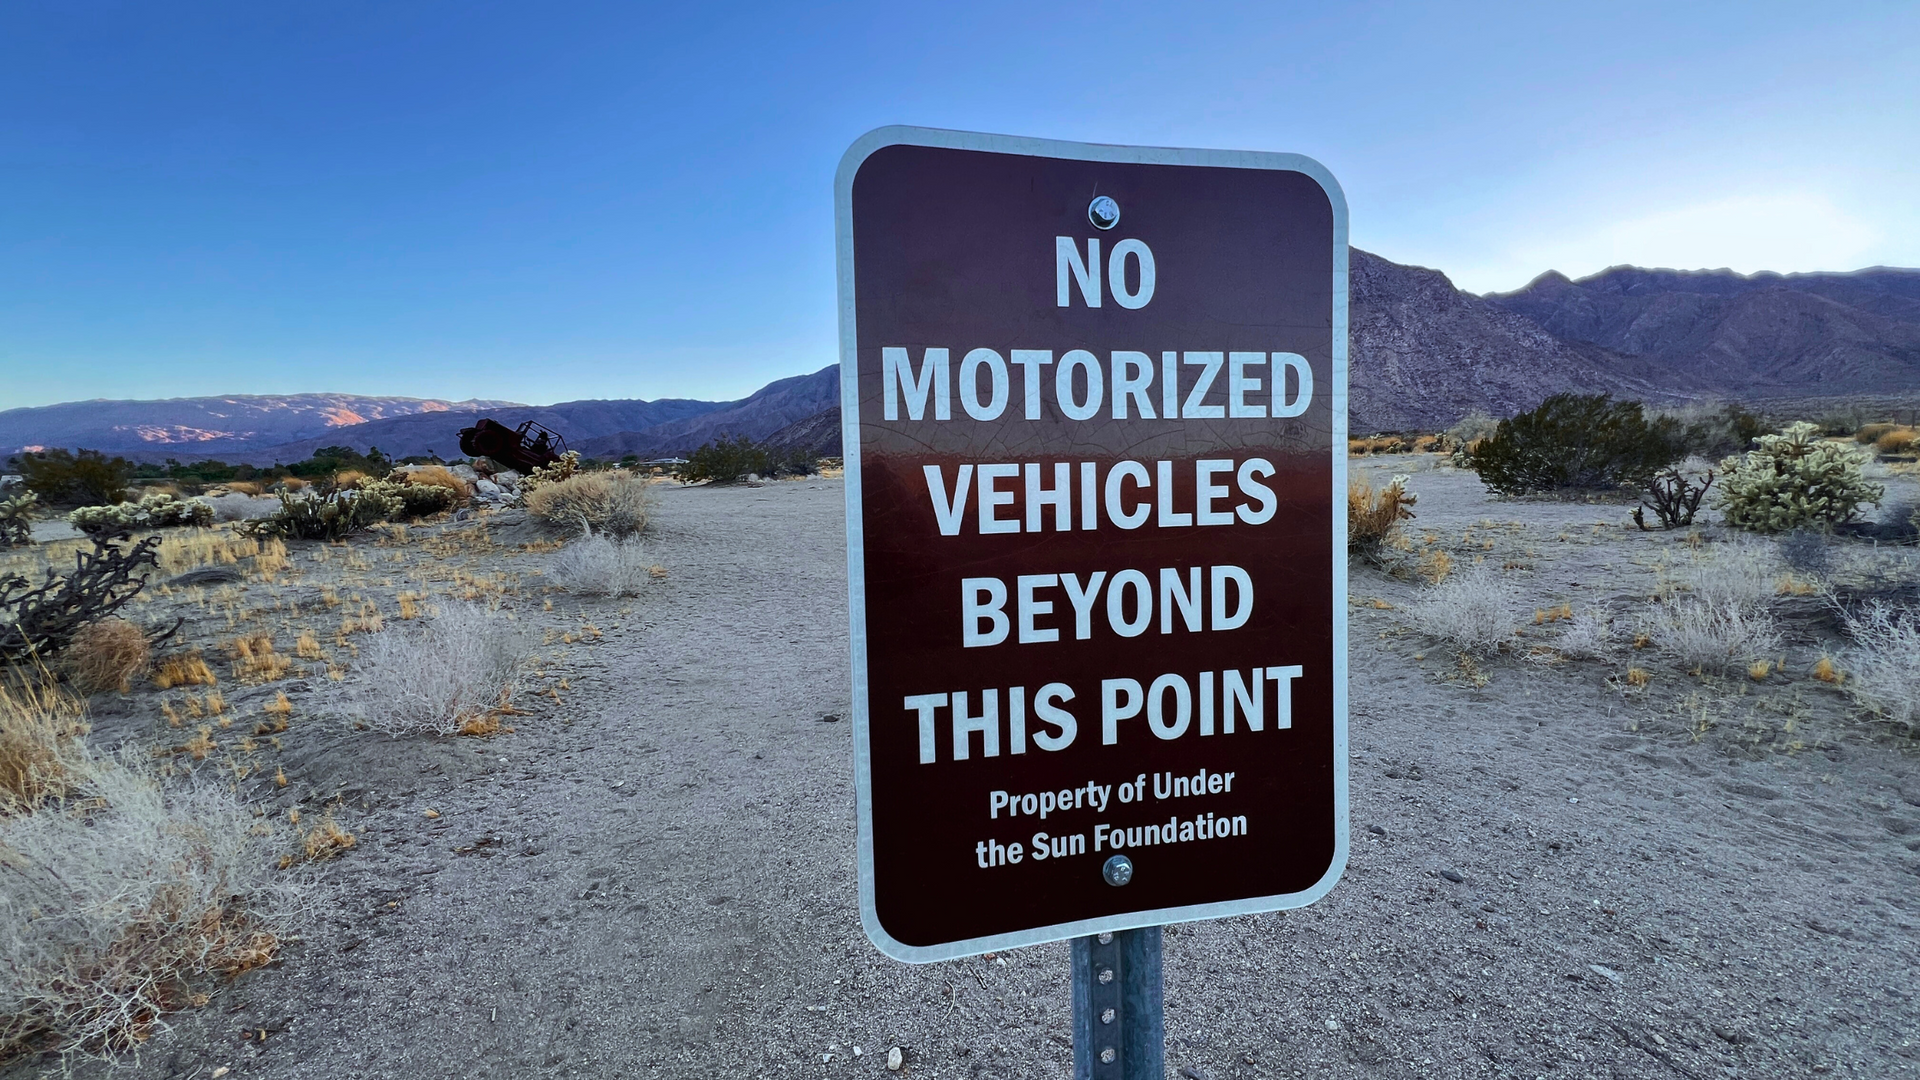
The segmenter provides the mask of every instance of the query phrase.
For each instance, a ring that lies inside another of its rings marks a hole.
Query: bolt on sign
[[[849,148],[837,175],[837,220],[861,903],[866,932],[888,956],[915,962],[1142,926],[1303,906],[1329,891],[1347,859],[1345,554],[1348,224],[1341,189],[1318,162],[1292,154],[1119,147],[898,127],[871,132]]]

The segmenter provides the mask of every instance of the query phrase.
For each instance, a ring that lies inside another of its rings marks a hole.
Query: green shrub
[[[68,522],[85,533],[110,533],[138,529],[180,526],[205,526],[213,523],[214,511],[211,505],[197,499],[182,500],[168,493],[151,493],[137,502],[125,502],[109,506],[92,506],[76,509],[68,515]]]
[[[1783,532],[1805,527],[1821,527],[1848,521],[1866,504],[1878,504],[1885,491],[1881,485],[1864,480],[1860,471],[1869,454],[1853,446],[1819,440],[1817,425],[1801,422],[1790,425],[1783,434],[1759,436],[1755,450],[1722,461],[1723,478],[1716,502],[1728,525],[1763,533]]]
[[[1741,452],[1752,445],[1755,439],[1773,430],[1764,419],[1736,404],[1728,404],[1718,411],[1686,420],[1683,438],[1685,452],[1712,459]]]
[[[134,464],[121,457],[110,458],[98,451],[82,449],[76,454],[63,449],[34,453],[22,453],[13,459],[21,474],[27,488],[48,503],[94,505],[119,503],[127,498],[127,483],[134,470]]]
[[[1513,495],[1562,490],[1591,490],[1646,486],[1657,472],[1680,458],[1685,448],[1679,423],[1665,418],[1648,421],[1639,402],[1613,401],[1609,395],[1558,394],[1546,399],[1538,408],[1500,422],[1494,434],[1467,454],[1467,464],[1494,493]]]
[[[774,459],[771,453],[745,436],[731,437],[724,436],[695,450],[677,471],[678,478],[685,483],[707,480],[716,483],[733,483],[750,474],[769,475],[772,471]]]

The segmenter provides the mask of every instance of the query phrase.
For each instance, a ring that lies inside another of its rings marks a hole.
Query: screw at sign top
[[[1102,868],[1102,877],[1112,886],[1124,886],[1130,882],[1134,873],[1134,866],[1126,855],[1114,855],[1107,860]]]
[[[1088,208],[1088,216],[1091,223],[1100,230],[1110,230],[1116,226],[1120,218],[1120,209],[1115,199],[1104,195],[1093,198]]]

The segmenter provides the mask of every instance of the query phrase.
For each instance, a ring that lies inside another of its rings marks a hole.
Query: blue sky
[[[1788,271],[1920,264],[1920,4],[1842,4],[845,4],[812,6],[549,3],[106,3],[18,0],[0,9],[0,408],[85,398],[330,391],[550,401],[589,397],[732,397],[836,359],[831,180],[840,154],[862,131],[895,122],[1093,141],[1294,151],[1321,159],[1347,189],[1354,243],[1395,260],[1438,267],[1473,291],[1516,288],[1548,267],[1578,276],[1614,263]]]

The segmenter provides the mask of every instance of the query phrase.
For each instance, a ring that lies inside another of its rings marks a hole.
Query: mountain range
[[[1782,274],[1613,268],[1575,281],[1550,271],[1517,291],[1482,296],[1458,290],[1441,271],[1404,265],[1353,248],[1350,283],[1350,425],[1355,432],[1441,429],[1473,411],[1506,416],[1558,391],[1605,392],[1659,404],[1720,400],[1758,402],[1870,395],[1920,400],[1920,270],[1878,267],[1849,273]],[[789,449],[839,453],[837,364],[778,381],[739,401],[589,400],[537,406],[490,400],[460,401],[326,394],[77,402],[0,411],[0,458],[40,447],[90,448],[145,461],[213,458],[262,464],[300,460],[322,446],[378,447],[390,456],[457,455],[457,431],[485,415],[512,426],[533,419],[565,435],[571,447],[595,458],[680,455],[722,435],[741,435]]]

